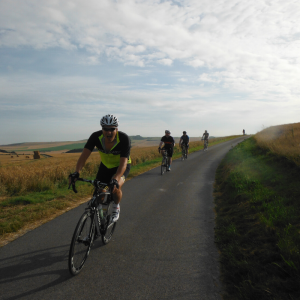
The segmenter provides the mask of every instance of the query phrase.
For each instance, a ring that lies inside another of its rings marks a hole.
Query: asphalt
[[[172,163],[171,171],[161,176],[160,168],[156,168],[126,182],[123,188],[123,198],[121,204],[121,214],[112,241],[104,247],[100,239],[96,240],[82,273],[74,277],[69,274],[67,262],[69,246],[75,226],[84,209],[85,203],[28,233],[0,249],[0,299],[90,299],[180,299],[221,300],[222,286],[220,280],[219,254],[214,242],[214,219],[213,186],[217,167],[227,152],[245,137],[241,137],[234,140],[210,147],[207,152],[199,151],[191,154],[186,161],[176,160]]]

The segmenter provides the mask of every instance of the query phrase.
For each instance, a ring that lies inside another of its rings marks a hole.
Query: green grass
[[[78,192],[78,194],[73,193],[73,191],[67,189],[67,178],[63,178],[63,179],[54,183],[42,185],[37,187],[38,191],[34,192],[22,192],[22,194],[8,197],[0,201],[0,236],[20,230],[24,226],[28,223],[38,221],[55,213],[59,210],[63,210],[67,207],[79,201],[85,197],[89,197],[92,193],[92,186],[86,183],[78,182],[76,185]],[[151,160],[147,160],[146,158],[142,158],[139,164],[132,166],[129,174],[128,179],[132,178],[151,169],[160,165],[162,159],[160,155],[158,158]],[[88,162],[85,167],[82,176],[89,179],[90,175],[85,174],[91,174],[96,172],[95,165]],[[217,140],[209,145],[210,146],[236,138],[236,136],[232,136]],[[177,146],[174,151],[173,159],[181,158],[181,152]],[[190,148],[190,153],[203,149],[203,142],[200,146]]]
[[[216,241],[221,253],[222,276],[226,291],[223,299],[300,299],[300,290],[299,286],[300,276],[300,200],[300,187],[299,180],[300,170],[294,165],[288,164],[286,160],[267,154],[256,146],[254,141],[251,137],[229,152],[217,170],[216,181],[216,210],[217,214],[216,223]]]

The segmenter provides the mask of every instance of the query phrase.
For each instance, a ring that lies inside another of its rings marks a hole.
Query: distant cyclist
[[[245,135],[245,129],[243,129],[243,135]]]
[[[165,136],[162,137],[158,148],[159,152],[161,151],[163,157],[163,152],[166,151],[167,151],[168,155],[170,158],[170,165],[169,165],[167,170],[170,171],[171,171],[171,165],[172,161],[173,149],[175,145],[175,141],[173,137],[170,134],[172,133],[168,130],[165,130]],[[163,148],[160,147],[164,144]]]
[[[119,121],[116,116],[108,114],[102,117],[99,124],[102,126],[102,130],[97,131],[92,134],[85,145],[81,155],[78,159],[75,172],[69,176],[69,183],[75,182],[79,176],[79,172],[81,171],[90,155],[95,147],[98,149],[101,159],[101,163],[96,178],[103,183],[114,183],[113,196],[114,194],[114,202],[112,215],[112,219],[115,223],[119,218],[120,210],[120,206],[119,204],[122,198],[122,193],[121,189],[129,173],[131,164],[130,153],[130,139],[126,134],[118,130]],[[103,187],[103,193],[107,187]]]
[[[180,145],[181,149],[184,144],[186,147],[186,158],[187,158],[189,147],[189,136],[188,136],[186,131],[183,131],[183,135],[181,137],[179,143],[179,147]]]
[[[206,129],[204,133],[203,132],[202,140],[207,141],[207,144],[208,146],[209,134]]]

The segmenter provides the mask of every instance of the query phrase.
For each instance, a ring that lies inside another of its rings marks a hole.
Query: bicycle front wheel
[[[163,158],[161,168],[161,175],[162,175],[166,172],[167,168],[167,159],[165,158]]]
[[[77,275],[82,269],[89,254],[94,239],[95,227],[93,215],[88,211],[83,214],[80,219],[77,225],[73,235],[70,247],[68,260],[69,270],[72,275]]]
[[[110,202],[110,203],[107,208],[107,210],[104,216],[106,218],[105,231],[103,235],[102,233],[102,241],[105,245],[108,244],[111,239],[116,227],[117,223],[111,221],[112,210],[113,206],[113,202]]]

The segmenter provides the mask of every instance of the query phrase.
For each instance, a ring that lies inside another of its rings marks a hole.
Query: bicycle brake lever
[[[74,193],[78,193],[78,191],[77,191],[75,186],[75,182],[71,182],[69,185],[68,189],[70,189],[70,188],[72,184],[72,188],[74,192]]]

